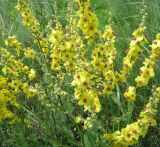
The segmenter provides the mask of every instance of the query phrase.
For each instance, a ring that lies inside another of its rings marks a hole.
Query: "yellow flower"
[[[63,62],[70,61],[73,59],[74,54],[70,52],[63,52],[62,57],[61,58]]]
[[[93,93],[91,91],[87,91],[85,92],[81,95],[78,103],[79,105],[83,105],[89,108],[91,105],[94,99]]]
[[[135,101],[136,97],[136,88],[132,86],[129,86],[127,90],[124,94],[124,97],[129,101]]]
[[[22,83],[21,88],[24,93],[26,93],[29,87],[28,83]]]
[[[77,116],[75,120],[75,121],[78,125],[81,121],[82,120],[80,116]]]
[[[34,69],[31,69],[29,72],[28,77],[31,81],[32,80],[36,77],[36,73]]]
[[[137,84],[137,87],[141,87],[147,85],[148,83],[147,79],[145,79],[145,78],[141,76],[137,76],[137,78],[135,80]]]
[[[97,113],[101,111],[101,105],[98,98],[99,97],[95,97],[94,101],[91,108],[90,107],[90,112],[95,113]]]
[[[35,96],[37,93],[37,89],[33,88],[32,86],[29,87],[27,87],[29,88],[24,91],[26,95],[30,98]]]
[[[0,76],[0,88],[5,88],[7,86],[8,80],[8,79],[2,76]]]
[[[105,30],[103,34],[102,38],[107,41],[110,40],[113,35],[113,31],[111,26],[110,25],[106,25],[108,26],[105,26]]]
[[[93,127],[92,121],[93,121],[91,117],[87,117],[84,121],[84,126],[82,127],[86,130],[87,129],[89,129]]]
[[[12,69],[10,67],[6,66],[5,65],[2,69],[2,72],[5,74],[11,74],[12,73]]]
[[[105,75],[104,76],[105,80],[110,81],[113,83],[115,80],[115,74],[113,70],[109,70],[108,72],[104,73]]]
[[[22,73],[23,72],[26,74],[30,73],[29,72],[29,67],[28,66],[24,66],[22,69]]]
[[[87,73],[88,72],[82,71],[80,72],[76,72],[74,78],[74,82],[73,80],[72,85],[77,86],[81,89],[85,89],[90,86],[91,82],[91,80],[89,80],[93,77]]]
[[[49,37],[49,41],[54,44],[61,42],[63,38],[63,32],[60,28],[58,29],[52,29],[52,31]]]
[[[137,42],[141,42],[141,45],[145,43],[143,42],[146,42],[146,38],[145,38],[144,34],[143,34],[146,28],[147,27],[141,27],[141,25],[138,29],[133,32],[133,36],[135,41]]]
[[[156,39],[158,40],[154,40],[152,44],[152,45],[149,46],[153,49],[160,48],[160,40]]]
[[[104,66],[104,63],[102,58],[95,58],[91,63],[95,69],[99,70],[99,71],[103,70]]]
[[[9,84],[9,86],[13,89],[18,92],[20,89],[20,87],[22,83],[20,80],[16,79],[14,80],[12,80]]]
[[[58,60],[54,60],[53,58],[51,66],[52,71],[53,70],[60,70],[61,69],[60,62]]]
[[[144,66],[140,68],[141,72],[141,76],[142,75],[146,78],[148,79],[155,76],[153,67],[148,67]]]
[[[89,43],[93,43],[94,39],[95,41],[96,35],[97,37],[100,33],[100,31],[98,29],[98,22],[99,24],[97,16],[92,12],[90,8],[90,4],[89,0],[85,1],[84,3],[80,1],[78,1],[78,6],[79,4],[80,9],[77,13],[77,14],[79,17],[78,26],[81,30],[83,33],[85,37],[88,41]]]
[[[31,58],[34,59],[36,55],[35,51],[31,48],[28,47],[24,49],[24,54],[27,58]]]
[[[16,36],[12,36],[8,37],[5,41],[5,44],[11,47],[16,51],[19,56],[20,53],[21,48],[22,50],[22,44],[19,42],[18,41],[16,38]]]

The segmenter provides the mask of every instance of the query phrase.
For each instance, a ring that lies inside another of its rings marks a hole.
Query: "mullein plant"
[[[156,122],[155,118],[157,111],[157,105],[159,101],[160,97],[160,88],[158,87],[154,92],[152,97],[150,98],[148,103],[141,112],[140,111],[139,117],[136,121],[130,124],[126,124],[128,125],[120,131],[116,131],[112,134],[108,133],[107,132],[104,136],[105,139],[111,142],[113,141],[113,146],[118,147],[123,147],[127,146],[132,145],[138,142],[140,137],[142,137],[144,138],[150,126],[151,127],[156,126]]]
[[[36,42],[43,53],[46,54],[48,51],[48,41],[43,35],[40,31],[40,26],[39,22],[34,15],[28,4],[25,2],[27,1],[19,0],[17,5],[16,8],[20,13],[23,19],[23,23],[25,27],[26,26],[31,31],[34,38],[35,38],[35,42]]]
[[[23,50],[22,44],[14,37],[16,36],[11,36],[13,37],[9,37],[5,40],[6,48],[1,47],[1,71],[2,69],[1,78],[1,92],[0,90],[1,98],[1,115],[0,120],[9,119],[11,120],[10,123],[13,123],[19,120],[18,116],[16,116],[16,109],[17,111],[22,108],[21,104],[18,101],[18,95],[23,94],[24,94],[29,98],[33,97],[36,95],[37,91],[34,87],[33,85],[30,85],[31,81],[35,79],[36,77],[36,73],[34,69],[31,69],[23,63],[21,59],[18,58],[19,56],[22,52],[25,54],[27,54],[21,50]],[[31,48],[31,52],[30,50],[28,50],[27,57],[32,58],[34,58],[35,53]],[[9,107],[14,107],[13,111],[10,110]],[[11,54],[11,52],[14,53],[15,51],[15,55]]]
[[[146,57],[144,62],[142,63],[145,65],[140,68],[140,73],[136,78],[135,80],[137,84],[137,88],[138,87],[146,86],[148,83],[149,79],[153,78],[155,76],[154,69],[156,63],[159,59],[160,51],[159,52],[160,42],[160,34],[158,34],[157,33],[156,38],[153,42],[152,45],[150,45],[151,48],[150,55],[147,59]]]
[[[51,110],[57,111],[61,111],[65,114],[67,118],[75,120],[75,124],[83,131],[93,127],[95,121],[102,121],[97,119],[103,112],[103,106],[106,105],[102,98],[108,99],[117,92],[118,88],[121,84],[126,84],[127,79],[131,72],[135,63],[143,52],[143,48],[147,45],[148,42],[145,36],[146,26],[145,27],[146,11],[147,9],[144,3],[143,16],[140,24],[137,29],[133,32],[128,51],[122,62],[122,68],[119,72],[115,70],[115,62],[117,55],[117,50],[115,46],[116,37],[111,22],[105,26],[104,32],[99,29],[99,21],[96,15],[92,9],[89,0],[76,0],[78,11],[73,15],[69,17],[68,25],[64,28],[58,20],[58,19],[54,21],[54,25],[52,25],[52,21],[48,26],[48,32],[47,36],[44,36],[40,29],[40,24],[34,15],[34,14],[25,0],[19,0],[16,8],[19,12],[22,18],[24,26],[29,29],[33,36],[34,42],[37,46],[36,50],[31,47],[26,47],[13,36],[8,37],[5,41],[5,47],[0,47],[1,57],[1,62],[0,66],[2,71],[0,78],[0,122],[7,119],[11,119],[11,122],[20,121],[20,118],[16,114],[16,109],[24,109],[18,99],[23,93],[28,98],[35,97],[37,96],[40,103]],[[99,126],[102,130],[103,134],[100,134],[104,139],[116,146],[128,146],[138,142],[141,135],[144,138],[149,128],[156,125],[155,117],[160,96],[160,88],[157,88],[153,94],[145,108],[140,112],[139,117],[136,121],[119,130],[112,133],[108,132],[105,126]],[[139,75],[135,78],[136,86],[129,85],[124,93],[124,98],[128,104],[133,103],[137,98],[137,88],[139,88],[147,85],[150,79],[155,76],[154,71],[155,64],[159,60],[160,52],[160,36],[158,33],[151,46],[150,56],[144,59],[143,65],[140,69]],[[71,105],[75,106],[74,110],[78,109],[78,112],[68,114],[69,110],[63,109],[63,101],[67,94],[70,98]],[[25,60],[29,60],[38,64],[38,71],[29,65],[25,65]],[[67,91],[63,86],[67,84],[74,92]],[[15,111],[8,110],[8,105],[12,105],[15,107]],[[92,48],[90,55],[91,59],[87,57],[91,48]],[[72,81],[66,80],[69,77]]]

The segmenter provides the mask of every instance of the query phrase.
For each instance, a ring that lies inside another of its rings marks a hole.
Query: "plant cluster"
[[[0,48],[0,66],[1,70],[0,81],[0,122],[7,121],[13,125],[24,122],[30,128],[34,128],[34,123],[31,119],[20,113],[22,111],[26,111],[26,105],[30,106],[27,102],[36,99],[38,104],[40,104],[44,110],[48,109],[54,114],[62,113],[65,117],[65,125],[68,125],[74,137],[84,145],[84,133],[94,130],[99,134],[97,140],[107,144],[108,143],[118,147],[132,145],[139,142],[140,137],[145,137],[150,127],[156,126],[156,116],[158,104],[160,97],[160,89],[159,85],[153,85],[152,96],[139,114],[138,118],[134,123],[129,123],[135,118],[131,118],[128,122],[123,120],[125,116],[129,112],[131,117],[134,112],[134,103],[140,98],[138,93],[139,89],[150,84],[150,79],[155,77],[155,67],[160,58],[160,34],[157,34],[155,39],[150,46],[145,33],[147,28],[145,22],[147,15],[147,8],[145,2],[142,14],[142,19],[137,29],[132,33],[132,37],[126,55],[123,59],[122,64],[122,68],[118,71],[115,67],[117,55],[116,42],[116,36],[111,21],[106,25],[104,30],[99,30],[99,21],[92,8],[89,0],[76,0],[75,4],[77,9],[76,13],[71,7],[69,8],[73,10],[72,14],[68,14],[68,22],[65,27],[57,20],[49,22],[47,27],[48,31],[47,34],[43,34],[40,23],[34,14],[26,0],[18,0],[17,9],[21,16],[23,24],[31,33],[33,38],[33,45],[27,46],[17,40],[16,36],[10,36],[5,38],[4,44]],[[144,61],[135,80],[135,84],[130,84],[128,78],[138,60],[144,55]],[[112,109],[109,104],[113,105],[113,111],[120,110],[120,112],[111,117],[119,120],[113,120],[113,124],[108,122],[111,120],[109,111]],[[64,139],[65,137],[55,129],[55,138]],[[148,58],[143,52],[146,48],[149,54]],[[129,107],[126,113],[123,107],[123,104]],[[65,103],[71,105],[72,109],[66,107]],[[117,124],[121,126],[117,128]],[[117,130],[114,131],[114,126]]]

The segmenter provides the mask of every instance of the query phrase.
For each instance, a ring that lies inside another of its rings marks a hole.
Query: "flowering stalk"
[[[156,39],[155,39],[150,47],[151,47],[151,52],[149,57],[145,59],[146,60],[142,63],[145,65],[140,68],[140,75],[139,75],[135,78],[136,84],[137,82],[137,87],[147,86],[145,85],[147,85],[149,80],[155,76],[154,69],[155,65],[157,60],[159,60],[160,52],[160,34],[157,34]]]
[[[113,145],[116,146],[126,146],[132,145],[138,142],[140,137],[142,136],[144,138],[149,128],[152,127],[156,126],[156,120],[154,119],[156,115],[157,111],[157,105],[159,101],[160,97],[160,88],[159,86],[156,90],[156,91],[153,96],[149,100],[149,102],[145,107],[140,113],[139,115],[139,119],[136,122],[129,124],[124,128],[120,131],[116,131],[112,134],[108,133],[105,134],[104,137],[107,141],[113,141]]]
[[[40,25],[38,21],[31,10],[29,6],[26,2],[26,0],[18,0],[18,4],[17,4],[16,8],[20,13],[23,19],[23,23],[25,27],[26,26],[32,33],[33,37],[34,37],[36,42],[39,46],[44,54],[47,54],[48,52],[48,43],[47,39],[43,37],[42,33],[40,31],[40,27],[39,27]]]
[[[97,36],[101,33],[100,32],[98,29],[98,22],[99,24],[97,16],[92,12],[89,0],[82,1],[80,0],[76,0],[78,4],[79,8],[79,10],[77,12],[77,16],[79,16],[78,26],[83,33],[85,38],[92,44],[96,37]]]

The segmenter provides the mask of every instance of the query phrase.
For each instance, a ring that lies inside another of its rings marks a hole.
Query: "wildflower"
[[[125,58],[124,56],[123,63],[123,68],[120,72],[120,75],[118,77],[122,79],[118,79],[120,80],[118,81],[125,82],[133,66],[137,60],[139,56],[143,51],[141,46],[145,44],[147,40],[146,39],[144,35],[144,34],[146,27],[144,26],[139,26],[139,28],[134,31],[132,35],[133,35],[133,38],[130,44],[130,46],[127,54]],[[123,79],[121,78],[123,75]]]
[[[24,66],[22,69],[22,72],[26,74],[29,74],[29,67],[28,66]]]
[[[24,54],[27,58],[31,58],[34,59],[36,54],[35,55],[35,51],[31,48],[27,47],[27,48],[23,50],[25,51]]]
[[[19,42],[18,41],[15,36],[12,36],[8,37],[5,41],[5,45],[12,47],[16,52],[19,57],[20,52],[22,48],[22,44]]]
[[[36,73],[34,69],[31,69],[29,72],[28,77],[31,81],[32,80],[36,77]]]
[[[12,80],[9,84],[9,86],[13,89],[18,92],[20,89],[21,84],[22,84],[20,80],[18,79],[14,79],[16,80]]]
[[[147,85],[148,83],[147,79],[145,79],[145,78],[141,76],[137,76],[137,78],[135,80],[137,84],[137,87],[141,87]]]
[[[61,42],[63,38],[63,33],[62,29],[58,28],[59,29],[52,29],[52,31],[49,37],[49,41],[54,44]]]
[[[75,120],[75,121],[78,125],[81,121],[82,120],[81,117],[77,116]]]
[[[129,86],[127,90],[124,94],[124,97],[129,101],[135,101],[136,97],[136,91],[135,87],[131,86]]]
[[[37,90],[35,88],[31,87],[30,86],[28,93],[28,97],[33,97],[37,94]]]
[[[108,133],[107,132],[104,136],[105,139],[109,141],[113,141],[113,145],[125,146],[129,146],[134,144],[137,143],[141,135],[144,138],[150,126],[156,126],[156,119],[155,121],[154,117],[156,113],[157,105],[160,99],[160,88],[157,88],[155,93],[154,98],[151,97],[148,104],[146,105],[145,110],[143,110],[140,112],[139,119],[136,121],[130,124],[129,124],[124,128],[120,131],[116,131],[112,134]]]
[[[97,37],[100,33],[100,31],[98,29],[98,19],[95,14],[91,11],[92,10],[88,8],[90,8],[90,2],[88,0],[83,3],[82,2],[78,0],[78,4],[80,8],[78,12],[77,13],[78,17],[79,16],[78,26],[81,30],[85,36],[86,39],[91,43],[93,43],[94,39],[95,41],[96,35]]]
[[[24,26],[28,27],[32,33],[32,34],[35,39],[35,41],[41,49],[43,53],[46,53],[44,54],[48,53],[48,43],[47,39],[43,37],[42,33],[40,31],[39,25],[40,25],[38,21],[34,15],[33,14],[30,8],[29,9],[29,5],[25,2],[27,1],[22,0],[18,0],[18,3],[16,7],[17,10],[21,12],[20,13],[23,19],[23,22]]]
[[[155,63],[151,61],[153,60],[146,58],[144,62],[142,63],[145,65],[140,68],[140,75],[138,76],[137,77],[135,80],[137,84],[137,87],[141,87],[147,85],[150,78],[151,78],[155,76],[154,71],[154,65]]]
[[[84,125],[83,128],[85,129],[89,129],[93,127],[92,120],[92,118],[91,117],[87,117],[84,121]]]
[[[80,97],[78,104],[81,105],[83,105],[88,108],[89,107],[90,107],[93,102],[94,98],[94,96],[92,92],[90,91],[83,93]]]

